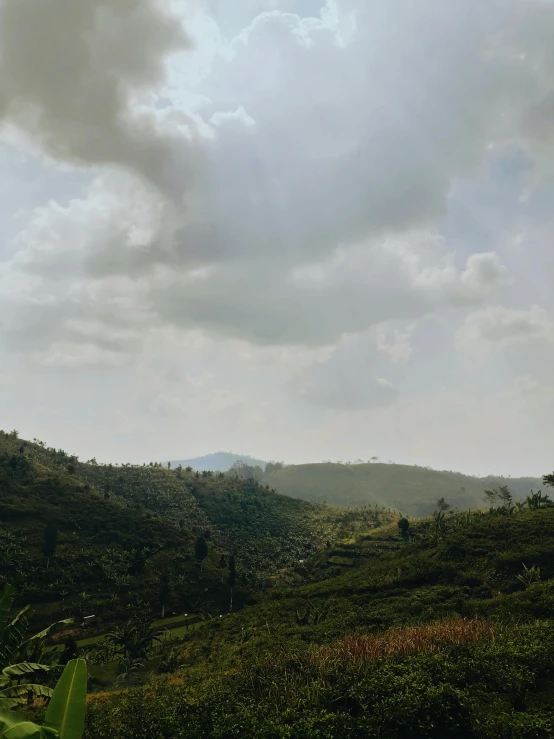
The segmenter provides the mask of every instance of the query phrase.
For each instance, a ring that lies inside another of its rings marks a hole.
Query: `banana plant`
[[[81,739],[83,733],[86,707],[87,677],[86,661],[81,658],[68,662],[54,690],[46,713],[44,725],[38,725],[25,719],[21,714],[7,711],[0,711],[0,739]]]
[[[7,583],[0,595],[0,710],[10,710],[27,701],[27,697],[31,693],[37,696],[52,697],[52,689],[36,683],[34,679],[38,674],[50,671],[57,658],[54,649],[49,653],[44,652],[44,641],[57,626],[73,623],[71,618],[51,625],[42,631],[25,640],[24,633],[27,624],[26,617],[29,605],[22,609],[11,619],[10,614],[15,595],[15,588]]]

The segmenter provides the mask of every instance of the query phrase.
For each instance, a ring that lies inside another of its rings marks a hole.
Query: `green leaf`
[[[18,614],[14,617],[9,625],[14,628],[23,617],[30,609],[30,605],[27,605],[20,610]]]
[[[83,733],[86,707],[87,675],[86,661],[82,659],[76,659],[68,662],[61,677],[56,686],[46,714],[45,726],[56,729],[61,739],[81,739]]]
[[[26,662],[10,665],[2,670],[2,674],[7,677],[19,677],[41,671],[49,671],[51,667],[42,664]]]
[[[15,724],[10,728],[3,731],[1,736],[5,739],[53,739],[58,736],[56,731],[48,728],[40,726],[28,721],[20,721],[19,723]]]
[[[29,721],[22,721],[3,732],[2,736],[6,739],[40,739],[41,735],[41,727]]]
[[[7,624],[15,595],[15,588],[7,583],[4,587],[0,596],[0,635],[3,634]]]
[[[29,638],[24,644],[25,645],[38,640],[42,640],[49,636],[53,630],[63,625],[74,624],[74,618],[69,618],[54,623],[50,625],[45,629]]]
[[[54,730],[44,727],[39,726],[31,722],[27,721],[20,715],[12,712],[0,711],[0,728],[1,736],[6,739],[53,739],[58,736]]]
[[[17,707],[19,702],[17,700],[6,698],[2,698],[0,693],[0,712],[4,711],[8,711],[12,709]]]
[[[53,695],[53,689],[41,685],[28,683],[26,684],[13,685],[0,691],[0,698],[9,698],[26,697],[29,692],[33,692],[36,696],[49,697]]]

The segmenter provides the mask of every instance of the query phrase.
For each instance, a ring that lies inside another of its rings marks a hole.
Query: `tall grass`
[[[320,674],[341,666],[367,663],[412,655],[418,653],[436,653],[448,646],[463,646],[472,644],[482,639],[494,639],[500,626],[482,618],[464,618],[456,616],[429,624],[407,627],[394,627],[378,634],[354,634],[341,638],[331,645],[311,645],[305,650],[289,649],[285,648],[260,655],[257,662],[258,667],[275,668],[281,666],[315,668]]]
[[[485,619],[476,618],[468,619],[459,616],[424,625],[409,627],[394,627],[380,634],[372,635],[351,635],[341,639],[333,645],[320,646],[314,649],[311,656],[314,664],[318,666],[333,662],[339,663],[373,662],[377,660],[406,656],[417,653],[434,653],[440,651],[446,646],[454,645],[459,646],[472,644],[484,638],[494,639],[497,626]]]
[[[494,640],[502,627],[480,618],[453,617],[426,625],[407,627],[395,627],[376,635],[355,634],[344,637],[329,645],[291,645],[259,654],[246,668],[249,686],[257,700],[264,701],[280,710],[285,706],[324,705],[324,694],[332,687],[338,676],[347,672],[357,673],[360,678],[368,672],[376,662],[411,656],[420,653],[437,653],[449,647],[470,645],[482,640]]]

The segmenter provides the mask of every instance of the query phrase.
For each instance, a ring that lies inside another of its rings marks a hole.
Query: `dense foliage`
[[[250,601],[267,585],[268,577],[314,552],[342,533],[371,526],[379,512],[365,508],[354,512],[308,503],[281,496],[256,482],[229,475],[195,472],[190,469],[169,469],[156,465],[102,465],[93,460],[83,464],[63,451],[45,447],[40,441],[24,442],[14,434],[0,434],[0,576],[15,585],[35,605],[36,617],[45,621],[71,614],[80,622],[87,615],[100,616],[104,623],[128,618],[128,607],[162,615],[169,611],[219,613],[230,609],[229,562],[233,558],[236,577],[233,599],[235,609]],[[209,550],[200,563],[195,555],[195,543],[201,535]]]
[[[554,735],[554,510],[546,490],[516,494],[502,481],[487,480],[480,494],[488,509],[459,513],[445,495],[434,501],[432,516],[415,520],[384,508],[338,509],[287,498],[268,488],[259,471],[236,468],[227,475],[151,466],[115,466],[83,463],[62,453],[6,435],[1,439],[0,558],[7,577],[27,589],[43,619],[49,612],[72,611],[80,619],[92,606],[103,616],[96,636],[66,631],[62,661],[85,655],[91,677],[85,739],[133,739],[137,736],[197,739],[265,738],[338,739],[346,736],[385,739],[462,737],[472,739],[546,739]],[[28,715],[40,725],[45,708],[34,704]],[[172,609],[182,615],[154,621]],[[287,470],[276,463],[269,475]]]
[[[554,620],[554,509],[525,507],[519,510],[496,508],[487,513],[467,515],[445,514],[438,537],[433,533],[437,517],[411,524],[408,539],[395,525],[354,537],[317,555],[304,574],[303,582],[270,590],[264,600],[233,616],[206,624],[177,643],[183,667],[173,675],[156,677],[130,690],[98,694],[89,700],[88,738],[110,737],[110,717],[116,721],[118,739],[129,739],[142,731],[148,735],[174,737],[330,737],[357,736],[387,738],[427,737],[550,738],[554,729]],[[534,568],[539,577],[527,579],[524,574]],[[344,560],[337,574],[336,558]]]

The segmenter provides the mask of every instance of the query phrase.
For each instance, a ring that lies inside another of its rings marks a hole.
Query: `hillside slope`
[[[372,528],[379,512],[368,509],[353,512],[284,497],[256,482],[218,474],[168,470],[160,466],[102,465],[93,460],[84,464],[62,451],[2,433],[0,437],[0,586],[5,578],[17,586],[45,618],[91,610],[108,620],[120,618],[137,606],[153,613],[166,609],[218,613],[229,607],[229,556],[235,555],[236,577],[235,608],[248,600],[265,585],[268,576],[323,547],[330,540],[361,527]],[[201,535],[207,542],[208,554],[200,564],[194,546]]]
[[[437,500],[443,496],[453,507],[460,509],[478,508],[484,505],[483,490],[507,484],[516,499],[522,499],[532,490],[540,489],[542,485],[540,478],[505,478],[492,476],[485,478],[477,478],[450,471],[438,471],[422,467],[382,463],[356,464],[321,463],[317,464],[292,465],[264,474],[262,481],[277,489],[283,494],[309,501],[341,506],[379,505],[393,508],[411,516],[427,515],[433,511]]]
[[[554,509],[452,516],[438,538],[425,535],[434,526],[430,520],[417,523],[408,542],[400,537],[396,526],[342,544],[358,551],[357,565],[330,576],[323,576],[333,552],[319,554],[312,580],[296,586],[275,588],[260,602],[236,614],[204,624],[191,636],[186,634],[176,646],[183,666],[175,674],[150,678],[145,685],[90,697],[86,739],[133,739],[141,733],[153,736],[240,739],[369,737],[375,739],[551,739],[554,731],[554,628]],[[535,578],[521,580],[522,561],[535,572]]]

